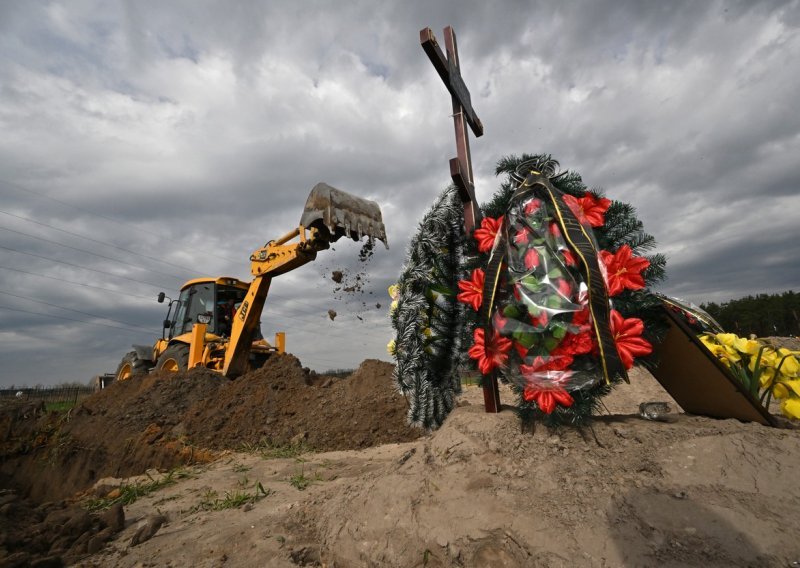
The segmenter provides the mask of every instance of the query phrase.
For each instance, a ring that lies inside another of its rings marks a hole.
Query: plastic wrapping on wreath
[[[715,334],[724,332],[722,327],[712,316],[695,304],[679,298],[662,295],[658,295],[666,309],[680,317],[696,334],[709,333]]]
[[[506,213],[505,239],[496,239],[492,255],[502,252],[497,247],[505,246],[505,263],[500,273],[491,313],[491,323],[495,333],[511,341],[504,364],[500,366],[501,377],[518,385],[521,389],[573,391],[587,387],[604,379],[590,311],[588,285],[579,268],[578,258],[562,235],[551,204],[533,193],[512,203]],[[591,227],[584,224],[587,234],[594,238]]]

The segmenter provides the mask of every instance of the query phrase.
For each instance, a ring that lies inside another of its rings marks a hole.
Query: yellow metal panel
[[[285,336],[285,332],[277,332],[275,335],[275,343],[278,353],[285,353],[285,344],[286,340]]]
[[[246,289],[249,287],[249,283],[240,280],[236,278],[225,276],[220,276],[218,277],[203,277],[190,280],[183,284],[180,289],[181,291],[193,285],[208,283],[213,283],[219,285],[224,285],[231,286],[242,289]]]
[[[207,324],[201,323],[195,323],[192,329],[191,334],[188,368],[193,368],[202,362],[206,336]]]

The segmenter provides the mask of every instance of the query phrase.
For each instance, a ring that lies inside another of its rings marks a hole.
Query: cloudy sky
[[[387,287],[398,275],[408,241],[425,209],[449,182],[448,161],[455,153],[449,96],[419,44],[419,30],[429,25],[443,43],[442,27],[452,25],[457,32],[463,75],[486,134],[472,143],[478,200],[486,202],[498,185],[493,166],[505,154],[547,152],[611,197],[632,203],[668,258],[668,280],[660,290],[698,303],[794,289],[800,284],[800,2],[620,2],[426,1],[204,2],[20,2],[0,1],[0,386],[88,380],[94,374],[113,371],[131,343],[152,344],[167,309],[154,300],[160,290],[174,297],[184,280],[200,275],[249,276],[249,253],[297,224],[309,190],[320,181],[381,203],[391,250],[377,249],[369,265],[357,262],[358,244],[338,243],[314,263],[275,279],[261,323],[266,336],[286,330],[288,349],[315,370],[353,367],[366,357],[388,358]],[[329,272],[368,273],[363,293],[336,294]]]

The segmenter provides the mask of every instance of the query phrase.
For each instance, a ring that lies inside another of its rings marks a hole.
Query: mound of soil
[[[42,414],[41,408],[15,408],[0,413],[0,425],[5,433],[0,466],[0,483],[38,501],[61,499],[88,488],[101,477],[126,477],[140,474],[151,468],[166,470],[185,464],[211,461],[219,451],[266,443],[274,445],[302,444],[317,450],[356,449],[389,442],[410,441],[422,433],[405,424],[406,401],[391,386],[392,364],[369,359],[349,378],[322,377],[303,368],[298,359],[289,354],[271,357],[263,368],[232,381],[203,368],[166,376],[153,375],[113,384],[85,400],[64,416]]]
[[[401,442],[416,439],[422,432],[406,425],[405,415],[407,408],[405,399],[393,389],[391,381],[393,365],[377,360],[367,360],[350,376],[342,379],[315,375],[304,370],[294,356],[272,357],[261,369],[223,385],[217,390],[213,404],[196,405],[181,424],[182,430],[193,443],[211,449],[241,449],[242,445],[267,441],[275,445],[301,442],[317,450],[334,450],[357,449],[390,442]]]
[[[170,375],[150,375],[114,384],[85,400],[66,414],[46,413],[41,403],[13,401],[0,407],[0,506],[0,565],[25,566],[45,561],[54,566],[74,562],[100,548],[119,528],[79,507],[62,501],[90,488],[102,477],[122,478],[138,475],[152,468],[167,470],[181,465],[209,462],[225,450],[237,450],[250,445],[298,445],[317,450],[357,449],[389,442],[411,441],[422,434],[405,423],[406,401],[392,389],[392,364],[367,359],[353,375],[343,378],[320,376],[303,368],[297,358],[289,354],[271,357],[262,368],[232,381],[203,368]]]

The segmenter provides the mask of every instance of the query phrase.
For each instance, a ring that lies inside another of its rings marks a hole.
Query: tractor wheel
[[[115,374],[115,381],[122,381],[146,374],[152,363],[139,357],[139,356],[135,350],[126,354],[122,359]]]
[[[189,349],[188,345],[181,343],[176,343],[168,347],[158,358],[155,369],[157,371],[162,371],[173,372],[186,371],[188,367]]]

